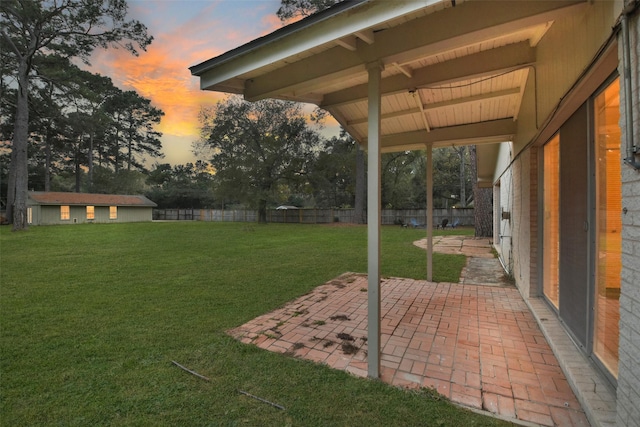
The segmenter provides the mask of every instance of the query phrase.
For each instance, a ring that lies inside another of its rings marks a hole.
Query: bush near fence
[[[267,214],[267,221],[273,223],[291,223],[314,224],[341,223],[355,223],[355,209],[321,209],[305,208],[303,209],[288,209],[284,210],[268,209]],[[171,220],[175,221],[182,220],[220,222],[258,222],[258,214],[256,210],[189,209],[188,209],[153,209],[153,220]],[[405,224],[409,226],[413,223],[423,227],[426,222],[426,209],[402,210],[382,209],[381,214],[381,221],[383,225],[396,225]],[[474,212],[473,208],[451,209],[433,209],[433,221],[434,227],[440,225],[444,219],[448,219],[448,225],[456,224],[462,226],[474,226]]]

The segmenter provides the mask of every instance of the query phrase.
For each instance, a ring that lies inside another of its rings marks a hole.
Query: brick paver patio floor
[[[535,320],[515,287],[443,283],[397,278],[382,280],[381,343],[381,379],[386,383],[407,388],[429,387],[461,405],[483,410],[509,418],[549,426],[589,426],[588,421]],[[233,336],[245,343],[253,344],[270,351],[279,352],[325,364],[361,377],[367,377],[367,279],[365,275],[347,273],[274,311],[259,317],[229,332]]]

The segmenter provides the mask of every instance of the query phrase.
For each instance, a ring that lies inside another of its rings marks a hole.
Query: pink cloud
[[[155,39],[145,52],[141,52],[139,57],[135,57],[122,50],[96,51],[92,57],[91,71],[111,77],[115,85],[124,90],[135,90],[142,96],[151,100],[153,105],[166,113],[158,129],[169,138],[189,139],[196,140],[199,136],[198,115],[202,107],[212,105],[226,95],[199,90],[199,80],[189,74],[189,67],[221,54],[253,39],[280,28],[282,24],[275,14],[280,0],[258,1],[192,1],[131,1],[129,14],[147,25]]]

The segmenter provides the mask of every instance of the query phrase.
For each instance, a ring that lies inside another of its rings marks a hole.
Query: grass
[[[191,223],[187,222],[36,227],[26,232],[12,233],[8,227],[0,227],[0,424],[5,425],[111,425],[297,425],[367,425],[499,425],[498,421],[457,408],[428,391],[408,392],[374,381],[356,378],[341,371],[238,343],[224,332],[273,309],[344,272],[366,272],[366,228],[344,227]],[[424,252],[410,245],[425,232],[398,228],[382,229],[382,275],[423,278]],[[208,383],[177,368],[172,359],[212,379]],[[283,411],[239,393],[240,389],[286,407]],[[446,269],[434,271],[435,277],[453,274]],[[434,266],[456,258],[441,258]]]

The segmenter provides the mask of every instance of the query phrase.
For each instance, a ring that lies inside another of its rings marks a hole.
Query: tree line
[[[363,221],[366,192],[366,158],[356,142],[345,133],[329,138],[322,136],[323,111],[306,112],[301,105],[286,101],[270,100],[249,103],[234,95],[200,113],[201,138],[192,145],[198,161],[182,165],[162,163],[161,134],[155,130],[164,113],[135,92],[118,89],[109,78],[80,69],[73,60],[78,59],[86,63],[91,52],[98,47],[122,47],[135,54],[153,41],[142,22],[126,20],[127,4],[122,0],[22,0],[3,0],[0,5],[0,55],[0,140],[4,146],[0,148],[0,199],[16,229],[26,228],[26,190],[137,194],[145,194],[163,208],[221,208],[230,207],[258,209],[261,220],[266,220],[266,208],[281,205],[327,208],[334,207],[355,207],[357,217]],[[426,204],[426,168],[424,151],[406,151],[382,156],[382,207],[398,209],[424,208]],[[434,150],[434,207],[465,206],[471,199],[475,174],[473,150],[452,147]],[[332,0],[314,1],[283,0],[278,15],[283,21],[297,15],[305,16],[336,2]],[[155,163],[149,168],[144,163],[149,160]]]
[[[132,91],[124,91],[114,86],[110,78],[84,71],[62,59],[47,57],[51,69],[40,68],[46,75],[46,79],[40,75],[33,81],[29,95],[29,117],[28,160],[29,187],[49,192],[52,187],[67,191],[103,192],[110,190],[100,185],[101,178],[109,169],[116,177],[121,170],[146,170],[144,163],[146,158],[162,158],[161,134],[153,128],[160,122],[164,113],[151,105],[151,101]],[[4,140],[9,140],[12,135],[16,113],[15,102],[17,89],[9,86],[11,80],[3,78],[2,118],[1,131]],[[72,178],[72,182],[64,182],[64,176]]]
[[[201,138],[192,145],[198,158],[207,159],[183,165],[156,164],[149,174],[147,196],[164,208],[252,208],[264,213],[266,208],[282,205],[324,208],[357,207],[359,198],[363,204],[366,192],[366,157],[357,143],[346,132],[327,138],[322,135],[323,111],[305,112],[300,104],[286,101],[264,100],[252,103],[244,101],[239,96],[231,96],[210,109],[203,110],[200,117]],[[422,150],[382,154],[382,207],[398,209],[418,209],[426,207],[426,155]],[[467,206],[471,199],[473,176],[470,153],[465,147],[434,149],[434,207]]]
[[[116,89],[109,79],[82,71],[74,65],[74,59],[86,63],[94,49],[111,47],[122,48],[136,55],[153,41],[145,26],[137,20],[127,20],[127,2],[122,0],[1,0],[0,5],[0,97],[2,141],[12,141],[6,181],[7,190],[6,209],[15,230],[27,229],[27,193],[30,185],[29,174],[36,167],[42,168],[44,184],[50,186],[55,168],[64,168],[71,164],[79,183],[80,172],[86,165],[92,177],[94,160],[100,165],[111,165],[117,170],[125,164],[128,170],[140,167],[138,155],[145,153],[160,154],[159,134],[153,132],[153,124],[158,122],[163,112],[151,107],[150,102],[133,92],[123,92]]]

